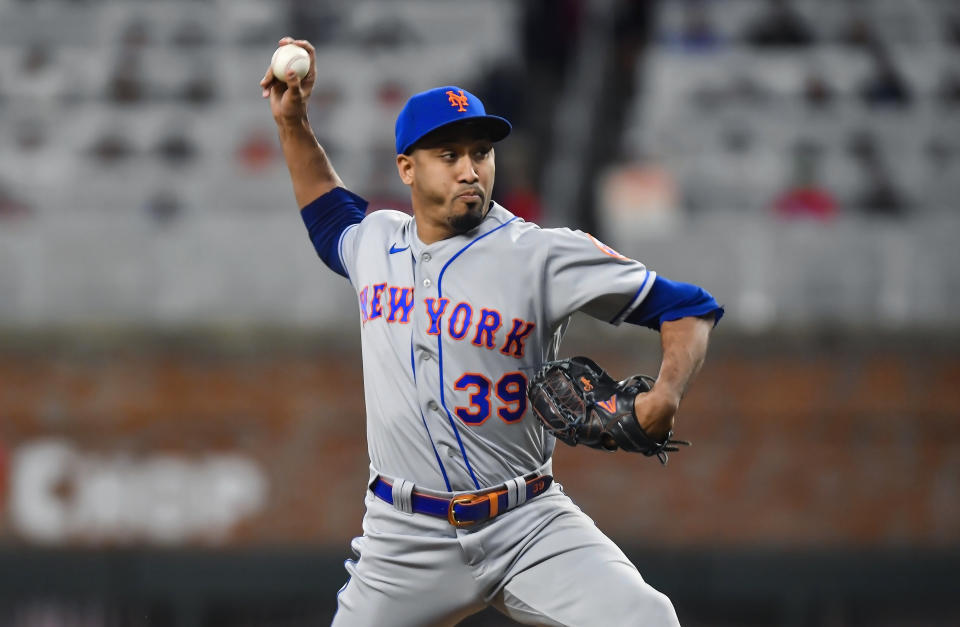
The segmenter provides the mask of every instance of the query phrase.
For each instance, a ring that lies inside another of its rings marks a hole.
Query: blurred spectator
[[[196,157],[197,152],[197,148],[194,142],[187,134],[179,132],[170,133],[161,138],[155,149],[158,155],[168,164],[174,166],[180,166],[190,162]]]
[[[259,129],[254,129],[240,143],[235,154],[237,161],[244,170],[251,172],[259,172],[266,169],[275,163],[278,157],[277,143],[273,134]]]
[[[31,43],[25,49],[20,59],[19,67],[15,76],[24,77],[24,80],[18,81],[17,92],[18,97],[26,97],[40,101],[44,101],[61,94],[66,82],[62,65],[58,63],[56,45],[45,41],[41,43]]]
[[[898,189],[882,159],[877,159],[865,164],[864,173],[866,182],[862,190],[855,200],[856,206],[870,215],[886,217],[900,217],[907,211],[907,204],[902,194]]]
[[[120,59],[115,66],[107,83],[106,94],[107,99],[118,104],[132,104],[142,102],[146,97],[146,87],[142,77],[142,71],[139,61],[135,55],[129,54],[122,54]]]
[[[884,157],[874,136],[870,133],[861,131],[852,136],[849,147],[851,154],[860,167],[863,184],[860,191],[853,200],[855,207],[871,215],[888,216],[898,216],[903,214],[907,208],[905,200],[891,176]]]
[[[528,167],[519,167],[513,172],[506,191],[502,199],[501,204],[514,214],[529,222],[539,223],[543,214],[542,206],[540,197],[528,171]]]
[[[160,225],[167,225],[171,223],[180,216],[183,210],[183,205],[180,199],[174,192],[169,189],[164,189],[156,191],[146,202],[145,207],[146,211],[155,222]]]
[[[377,101],[379,105],[392,112],[400,110],[409,96],[409,91],[403,83],[399,81],[390,79],[381,83],[377,86]],[[325,103],[321,106],[329,106],[330,103]]]
[[[869,48],[875,45],[877,38],[868,20],[861,13],[852,18],[840,33],[839,38],[840,42],[847,45],[857,47]]]
[[[709,12],[703,0],[689,0],[684,3],[683,22],[679,33],[668,33],[667,45],[674,45],[688,51],[696,52],[713,50],[721,44],[721,40],[711,21]]]
[[[681,204],[680,192],[674,174],[651,154],[642,154],[632,161],[627,161],[611,166],[600,175],[597,190],[598,224],[605,235],[621,241],[629,241],[635,237],[667,233],[676,226]],[[688,203],[689,209],[701,209],[694,200]]]
[[[190,79],[181,87],[180,96],[183,101],[192,105],[201,106],[210,104],[215,99],[216,93],[215,85],[213,81],[210,77],[214,75],[213,72],[201,72]]]
[[[831,87],[826,81],[822,74],[818,72],[809,72],[805,79],[803,89],[803,98],[805,102],[810,108],[821,109],[828,107],[833,103],[834,97],[834,93]]]
[[[819,166],[822,147],[804,142],[800,142],[793,151],[793,165],[791,179],[786,188],[774,202],[775,212],[785,218],[800,218],[807,217],[823,220],[833,219],[837,213],[837,203],[834,197],[819,181]]]
[[[874,136],[865,132],[855,134],[851,146],[851,151],[860,168],[863,181],[860,192],[855,196],[854,203],[856,207],[872,215],[892,217],[904,215],[909,208],[907,199],[899,188],[890,171],[887,159]]]
[[[54,60],[52,50],[49,44],[45,42],[41,43],[38,42],[30,45],[23,55],[21,66],[25,76],[33,76],[49,67]]]
[[[910,105],[912,98],[909,88],[902,76],[895,66],[889,53],[883,45],[877,45],[872,48],[875,65],[874,72],[861,88],[860,93],[867,105],[881,107],[885,106],[906,107]]]
[[[504,197],[503,205],[514,214],[529,222],[539,223],[543,215],[541,200],[537,190],[527,181],[509,189]]]
[[[773,47],[806,46],[814,42],[813,33],[805,21],[793,8],[787,0],[768,0],[767,10],[747,27],[744,38],[750,44],[760,47]]]
[[[105,165],[112,165],[129,158],[133,155],[134,149],[128,137],[124,134],[114,131],[108,131],[94,142],[90,149],[90,153],[99,161]]]

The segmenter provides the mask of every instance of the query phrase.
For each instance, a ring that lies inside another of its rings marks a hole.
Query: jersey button
[[[436,411],[438,410],[438,406],[436,402],[431,400],[428,404],[428,408],[432,411]]]
[[[422,257],[423,262],[427,262],[431,261],[432,257],[430,253],[424,253]]]
[[[423,286],[429,288],[432,284],[431,280],[429,279],[425,279],[423,282]]]

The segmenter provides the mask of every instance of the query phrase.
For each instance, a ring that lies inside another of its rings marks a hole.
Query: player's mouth
[[[465,190],[457,194],[455,198],[463,200],[468,203],[481,201],[483,197],[482,195],[482,191],[476,188],[470,188],[472,189]]]

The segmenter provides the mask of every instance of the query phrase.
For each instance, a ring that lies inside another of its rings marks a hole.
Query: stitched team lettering
[[[477,308],[465,301],[452,303],[448,298],[430,298],[421,301],[428,322],[427,333],[431,335],[445,334],[455,341],[467,341],[476,347],[491,350],[499,349],[502,354],[520,359],[524,356],[525,343],[535,328],[535,323],[518,318],[512,318],[508,321],[499,311],[491,308]],[[382,317],[389,323],[409,324],[414,306],[414,293],[412,287],[388,286],[385,282],[364,287],[359,293],[359,303],[363,324]]]

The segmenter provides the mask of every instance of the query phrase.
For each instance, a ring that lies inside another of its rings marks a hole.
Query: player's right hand
[[[294,44],[303,48],[308,52],[310,59],[310,67],[308,72],[302,79],[298,79],[292,70],[288,73],[286,83],[275,78],[272,69],[269,65],[260,83],[263,98],[269,98],[271,111],[277,124],[296,123],[306,118],[307,110],[307,105],[316,77],[315,48],[306,40],[295,40],[290,37],[284,37],[278,41],[278,45]]]

